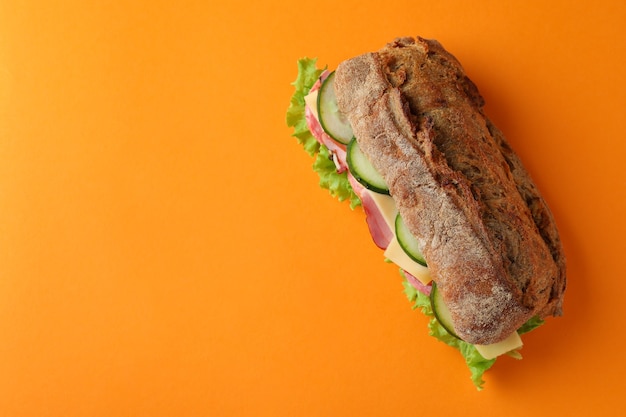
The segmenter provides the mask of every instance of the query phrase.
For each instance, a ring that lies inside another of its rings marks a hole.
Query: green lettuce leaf
[[[331,196],[336,197],[341,201],[348,200],[352,209],[360,205],[360,200],[351,187],[346,172],[338,173],[330,155],[328,148],[318,142],[308,129],[305,116],[305,103],[304,99],[323,71],[316,66],[316,59],[304,58],[298,60],[298,74],[296,80],[291,84],[295,87],[286,116],[287,125],[294,128],[293,134],[308,154],[314,157],[313,170],[318,173],[320,180],[319,185],[330,192]]]
[[[535,329],[544,324],[544,320],[538,317],[533,317],[527,322],[518,329],[518,332],[520,335],[526,333]]]
[[[401,269],[401,273],[404,279],[403,284],[407,297],[413,304],[414,309],[419,308],[425,315],[431,317],[428,326],[430,331],[429,334],[444,343],[458,350],[465,360],[471,374],[471,379],[478,390],[482,390],[484,382],[483,378],[483,374],[495,363],[495,359],[488,360],[482,357],[473,345],[463,341],[449,334],[439,323],[434,316],[429,297],[416,289],[407,281]]]
[[[298,141],[309,155],[314,156],[318,151],[320,145],[308,129],[305,117],[305,103],[304,98],[308,93],[319,77],[323,70],[316,67],[316,59],[303,58],[298,61],[298,74],[296,79],[292,84],[295,90],[291,98],[289,107],[287,111],[286,118],[287,126],[295,128],[292,136],[296,137]]]

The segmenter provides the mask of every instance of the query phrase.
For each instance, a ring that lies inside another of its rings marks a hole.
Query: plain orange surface
[[[626,184],[624,111],[626,107],[626,4],[622,1],[419,1],[392,3],[376,1],[140,1],[6,1],[0,2],[0,416],[404,416],[429,415],[497,416],[614,415],[622,407],[626,385],[625,291]],[[485,391],[477,392],[458,353],[427,336],[426,319],[409,307],[396,269],[385,263],[367,233],[362,212],[338,202],[318,187],[309,156],[297,145],[284,121],[299,57],[314,56],[332,68],[345,58],[376,49],[404,34],[436,38],[460,60],[487,100],[487,111],[523,159],[556,215],[568,258],[569,278],[564,315],[526,337],[522,361],[504,358],[487,374]]]

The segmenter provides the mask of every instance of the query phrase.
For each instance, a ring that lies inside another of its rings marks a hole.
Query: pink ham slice
[[[366,190],[349,172],[346,159],[346,146],[337,142],[324,132],[320,124],[312,110],[307,105],[305,108],[305,115],[308,127],[311,132],[318,142],[327,147],[333,156],[333,160],[339,173],[347,171],[349,181],[353,189],[361,201],[362,206],[366,215],[366,222],[374,242],[380,249],[386,249],[393,238],[393,232],[388,226],[377,205]],[[313,92],[319,89],[324,79],[331,73],[324,71],[319,79],[313,86],[309,92]]]
[[[366,222],[374,242],[381,249],[386,249],[395,235],[388,225],[375,202],[365,188],[353,176],[348,169],[346,158],[346,146],[335,141],[329,136],[324,131],[312,110],[307,105],[305,108],[305,115],[308,127],[311,132],[318,142],[327,147],[333,156],[333,160],[339,173],[346,172],[350,183],[355,193],[359,197],[366,216]],[[409,284],[426,295],[430,294],[431,286],[423,284],[416,278],[406,271],[403,271]],[[329,71],[324,71],[318,80],[313,86],[309,92],[313,92],[319,89],[322,83],[330,73]]]
[[[324,132],[323,128],[310,107],[306,104],[305,109],[305,116],[308,128],[319,143],[327,147],[331,154],[338,172],[341,173],[348,170],[346,159],[346,146],[337,142]],[[320,77],[312,87],[309,93],[317,91],[320,88],[322,83],[328,76],[331,73],[327,70],[322,73]]]
[[[359,197],[366,216],[366,222],[374,242],[380,249],[386,249],[394,236],[393,231],[391,230],[381,212],[373,199],[363,186],[354,178],[352,174],[348,172],[348,178],[351,185],[358,197]]]
[[[338,172],[344,172],[348,169],[346,159],[347,151],[345,145],[340,144],[334,140],[324,132],[319,122],[309,107],[305,106],[305,115],[308,128],[319,143],[325,145],[329,150],[333,157],[334,162]]]

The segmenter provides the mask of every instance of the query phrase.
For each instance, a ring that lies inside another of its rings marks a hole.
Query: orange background
[[[624,118],[626,107],[626,4],[622,1],[418,1],[394,3],[375,1],[188,1],[4,1],[0,2],[0,416],[360,416],[470,415],[491,416],[613,415],[622,409],[626,370],[624,237],[626,233],[626,184]],[[395,268],[387,264],[368,236],[362,213],[334,200],[318,186],[309,158],[295,141],[284,121],[299,57],[314,56],[333,69],[342,59],[379,48],[399,35],[420,35],[440,40],[460,60],[487,100],[487,111],[523,159],[557,217],[568,258],[569,280],[564,316],[525,337],[524,361],[503,358],[486,376],[486,390],[477,392],[458,353],[428,336],[425,317],[411,310]]]

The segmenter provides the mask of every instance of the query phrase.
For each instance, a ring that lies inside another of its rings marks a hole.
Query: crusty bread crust
[[[533,182],[502,134],[483,113],[483,99],[456,59],[436,41],[419,38],[399,38],[375,53],[365,54],[341,63],[336,70],[335,85],[339,108],[348,118],[362,150],[385,179],[404,221],[419,241],[432,275],[450,309],[456,333],[465,341],[476,344],[494,343],[505,338],[533,316],[560,315],[565,284],[565,259],[553,217]]]

